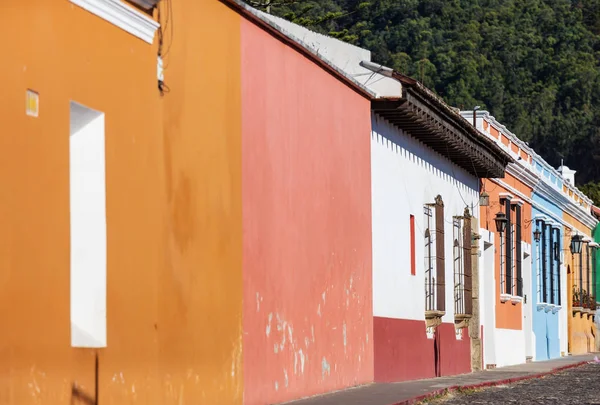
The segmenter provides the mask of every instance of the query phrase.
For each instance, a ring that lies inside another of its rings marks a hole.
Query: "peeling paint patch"
[[[343,339],[344,351],[346,354],[347,340],[347,329],[345,321],[343,324]]]
[[[290,344],[294,343],[293,342],[293,330],[291,326],[292,325],[288,325],[288,336]]]
[[[283,371],[284,373],[284,384],[286,388],[288,387],[289,383],[288,377],[287,370],[284,369]]]
[[[283,351],[284,348],[286,343],[286,333],[285,335],[286,322],[284,322],[283,325],[282,329],[280,329],[280,325],[278,325],[278,331],[284,330],[283,331],[282,342],[281,342],[280,346],[280,350]]]
[[[275,386],[275,390],[278,391],[279,387],[279,385],[277,381],[275,381],[274,386]]]
[[[325,379],[326,374],[328,376],[329,376],[331,372],[331,368],[325,357],[323,357],[322,360],[322,379]]]
[[[273,314],[271,313],[269,313],[268,318],[268,323],[266,329],[266,336],[269,337],[271,330],[271,324],[273,316]]]
[[[300,363],[300,368],[301,374],[304,374],[305,357],[306,357],[303,352],[301,348],[299,351]]]
[[[310,343],[310,339],[307,337],[305,337],[305,345],[307,349]]]
[[[322,299],[324,304],[326,301],[326,292],[323,292],[322,295]]]
[[[260,295],[257,291],[256,296],[256,307],[257,307],[256,311],[259,312],[260,310]]]
[[[315,340],[314,326],[311,326],[311,329],[312,341],[314,344]]]
[[[294,352],[294,375],[297,375],[298,357],[298,353],[296,352]]]
[[[274,346],[274,353],[277,354],[279,350],[279,346],[278,343],[275,343]]]
[[[318,305],[317,314],[320,318],[321,316],[321,304],[319,303]]]

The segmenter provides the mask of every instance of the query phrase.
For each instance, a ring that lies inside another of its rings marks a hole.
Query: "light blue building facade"
[[[532,287],[531,294],[533,343],[534,347],[534,357],[536,361],[557,358],[561,356],[561,348],[567,344],[560,341],[565,339],[566,324],[565,313],[567,306],[563,292],[566,286],[566,272],[562,264],[563,250],[563,237],[564,231],[562,217],[561,203],[564,199],[562,179],[558,173],[538,156],[534,160],[534,170],[539,176],[539,181],[533,190],[532,219],[530,230],[532,234]]]

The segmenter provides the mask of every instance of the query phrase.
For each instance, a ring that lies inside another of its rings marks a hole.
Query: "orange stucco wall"
[[[579,354],[596,351],[595,342],[595,336],[598,332],[591,314],[578,312],[573,312],[573,289],[575,285],[579,288],[580,279],[579,274],[579,254],[572,255],[569,248],[572,234],[565,234],[563,244],[564,242],[565,262],[568,272],[567,278],[568,326],[568,334],[569,352],[573,354]],[[591,236],[592,230],[570,215],[565,212],[562,217],[566,222],[575,227],[580,231],[585,232],[585,236]],[[582,250],[584,268],[582,281],[585,289],[586,282],[588,276],[585,271],[587,257],[585,243]]]
[[[242,325],[241,226],[240,17],[217,1],[172,1],[176,25],[165,77],[171,91],[161,99],[156,88],[156,42],[152,46],[66,1],[22,0],[1,5],[4,38],[13,38],[5,43],[0,71],[5,79],[0,105],[0,183],[3,187],[0,202],[0,316],[3,331],[0,337],[0,404],[71,404],[71,386],[76,381],[88,394],[93,394],[95,350],[70,348],[69,283],[69,101],[74,100],[106,113],[107,265],[107,308],[108,348],[98,350],[101,404],[194,403],[233,404],[242,402],[241,331]],[[25,92],[28,87],[40,93],[40,117],[25,116]]]
[[[253,405],[275,403],[373,381],[373,339],[371,251],[370,106],[368,101],[312,62],[249,22],[242,22],[243,152],[244,352],[244,403]]]
[[[496,323],[496,328],[513,329],[518,330],[522,329],[522,303],[513,304],[509,301],[502,303],[500,299],[500,234],[496,232],[496,228],[494,219],[497,212],[501,211],[504,212],[504,208],[500,204],[500,193],[505,193],[514,194],[509,190],[487,179],[482,180],[483,188],[490,196],[490,201],[489,206],[480,208],[481,218],[481,226],[486,229],[495,233],[495,255],[496,303],[495,307]],[[531,244],[531,215],[532,211],[530,203],[524,202],[521,211],[522,218],[521,231],[522,241]],[[521,182],[510,174],[506,173],[505,177],[502,181],[527,196],[531,198],[532,189]],[[514,199],[519,199],[517,195],[513,195]]]

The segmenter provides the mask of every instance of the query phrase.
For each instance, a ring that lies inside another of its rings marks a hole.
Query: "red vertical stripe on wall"
[[[415,242],[415,219],[414,215],[410,215],[410,246],[411,268],[411,275],[416,275],[416,265]]]

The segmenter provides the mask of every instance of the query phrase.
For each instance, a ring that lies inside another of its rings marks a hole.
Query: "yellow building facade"
[[[596,245],[592,240],[592,229],[573,216],[564,211],[563,220],[572,227],[565,234],[564,241],[564,260],[567,270],[567,288],[568,306],[567,310],[569,354],[582,354],[597,351],[595,340],[597,330],[594,322],[595,312],[595,299],[592,295],[592,255]]]

